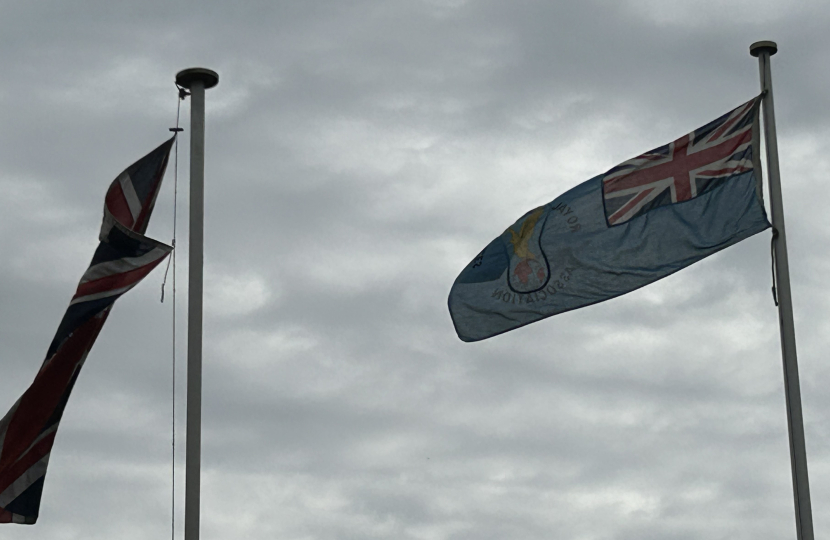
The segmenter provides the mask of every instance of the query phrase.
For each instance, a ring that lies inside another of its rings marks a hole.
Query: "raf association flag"
[[[527,213],[492,242],[468,264],[455,281],[448,297],[449,310],[460,340],[471,342],[489,338],[550,316],[610,299],[647,285],[770,227],[763,205],[760,176],[758,115],[761,95],[675,141],[635,157],[579,185],[549,203]]]
[[[138,283],[172,251],[171,247],[144,236],[159,191],[174,137],[164,143],[121,173],[112,183],[106,195],[98,248],[80,282],[34,381],[0,422],[0,523],[34,524],[38,517],[46,470],[59,422],[79,372],[116,299]]]

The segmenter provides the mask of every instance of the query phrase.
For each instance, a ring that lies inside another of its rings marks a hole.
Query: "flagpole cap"
[[[218,75],[215,71],[205,68],[194,67],[179,71],[176,76],[176,84],[181,87],[188,89],[190,89],[193,82],[199,81],[203,82],[205,89],[212,88],[218,84]]]
[[[770,56],[776,54],[778,50],[777,44],[773,41],[760,41],[753,43],[750,47],[750,53],[753,57],[757,57],[764,52],[768,52]]]

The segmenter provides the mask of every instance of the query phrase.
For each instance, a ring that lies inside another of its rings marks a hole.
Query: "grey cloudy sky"
[[[0,1],[0,299],[0,408],[4,413],[29,385],[96,245],[104,193],[117,173],[165,139],[177,113],[173,74],[194,64],[218,70],[221,84],[207,94],[206,284],[202,522],[203,537],[266,539],[742,539],[795,538],[777,315],[770,292],[769,233],[763,233],[649,287],[603,304],[567,313],[484,342],[466,345],[456,338],[446,307],[448,289],[463,266],[519,216],[611,166],[690,131],[759,93],[757,63],[747,52],[751,42],[772,38],[781,48],[772,62],[816,536],[830,529],[830,434],[828,286],[830,227],[824,217],[830,111],[825,105],[830,8],[822,2],[628,0],[565,2],[458,0],[259,2],[28,2]],[[171,535],[172,302],[158,303],[163,272],[157,270],[118,303],[79,377],[54,446],[37,526],[2,526],[2,539],[156,539]],[[187,228],[187,131],[179,167],[177,427],[183,434]],[[173,235],[173,173],[171,166],[148,235],[168,243]],[[181,536],[184,439],[177,439],[176,537]]]

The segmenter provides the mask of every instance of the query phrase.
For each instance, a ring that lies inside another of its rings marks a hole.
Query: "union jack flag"
[[[121,173],[110,186],[105,199],[103,222],[99,237],[100,242],[89,267],[82,278],[33,383],[0,421],[0,523],[32,524],[37,521],[46,470],[59,422],[79,372],[116,299],[133,287],[172,251],[172,247],[143,236],[159,191],[174,136]]]
[[[690,200],[739,175],[753,170],[755,155],[752,147],[757,144],[757,121],[761,95],[704,126],[668,144],[652,150],[612,168],[604,176],[602,182],[606,220],[609,226],[619,225],[659,207]]]

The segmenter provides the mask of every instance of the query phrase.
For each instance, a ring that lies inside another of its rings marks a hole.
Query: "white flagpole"
[[[191,68],[180,71],[176,76],[176,83],[191,92],[190,171],[189,251],[188,312],[187,399],[185,505],[184,540],[198,540],[200,529],[200,487],[201,431],[202,343],[203,270],[204,162],[205,90],[218,84],[218,73],[204,68]]]
[[[809,484],[796,349],[783,208],[779,169],[770,63],[770,57],[777,52],[777,43],[770,41],[759,41],[750,46],[750,55],[758,57],[762,92],[766,92],[763,98],[763,114],[765,133],[770,204],[772,216],[774,257],[783,362],[795,511],[797,534],[798,540],[814,540]]]

